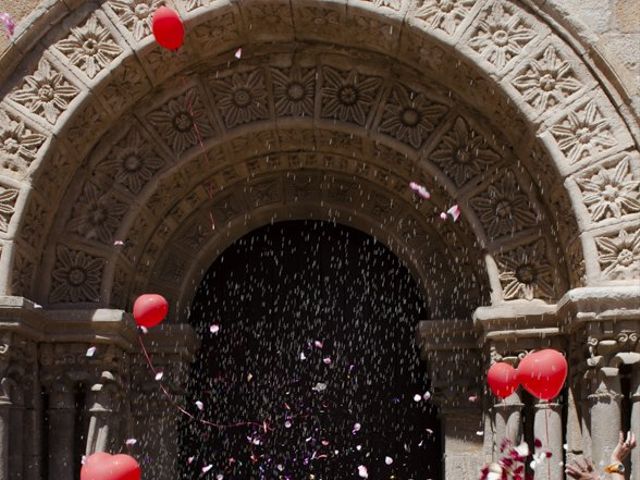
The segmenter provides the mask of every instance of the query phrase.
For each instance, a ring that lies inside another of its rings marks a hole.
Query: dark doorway
[[[441,443],[435,407],[422,396],[429,388],[415,343],[416,322],[429,316],[422,293],[409,272],[385,246],[360,231],[325,222],[301,221],[279,223],[256,230],[229,247],[215,262],[205,276],[192,306],[190,321],[204,342],[189,379],[187,402],[192,412],[196,401],[204,402],[201,418],[226,425],[251,421],[256,423],[220,429],[185,420],[181,435],[182,479],[201,479],[203,466],[213,465],[206,478],[242,479],[337,480],[359,478],[359,466],[366,467],[370,479],[422,480],[441,477]],[[217,333],[210,332],[211,325],[220,326]]]

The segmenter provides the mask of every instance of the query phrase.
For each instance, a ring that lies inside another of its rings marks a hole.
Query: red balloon
[[[504,362],[497,362],[491,366],[487,374],[487,381],[492,392],[499,398],[505,398],[511,395],[518,387],[518,374],[515,368],[509,364]]]
[[[542,400],[550,400],[556,397],[562,389],[567,376],[568,366],[565,357],[558,351],[551,349],[545,349],[527,355],[520,363],[518,367],[518,379],[523,386],[528,392]]]
[[[170,50],[177,50],[183,45],[185,32],[184,25],[181,19],[176,11],[163,5],[155,13],[152,20],[152,30],[157,42],[163,47]]]
[[[163,296],[156,294],[145,294],[138,297],[134,304],[133,311],[133,315],[137,325],[149,328],[160,324],[166,317],[168,313],[169,307],[167,300]]]
[[[88,457],[81,469],[80,476],[81,480],[141,480],[141,470],[139,465],[135,459],[128,455],[123,454],[113,455],[102,452],[97,452]]]

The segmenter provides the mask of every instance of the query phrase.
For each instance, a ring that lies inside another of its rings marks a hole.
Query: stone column
[[[23,476],[24,434],[24,397],[22,388],[16,382],[12,389],[12,400],[10,428],[10,439],[9,468],[12,480],[21,480],[25,477]]]
[[[635,364],[633,370],[630,396],[631,404],[631,431],[635,433],[639,443],[640,441],[640,364]],[[640,480],[640,445],[631,451],[631,480]]]
[[[41,457],[42,435],[42,409],[41,386],[36,373],[31,383],[31,387],[26,398],[26,407],[24,417],[24,439],[25,437],[24,452],[25,480],[41,480],[41,466],[42,462]]]
[[[494,459],[499,455],[499,451],[502,444],[505,440],[510,440],[514,445],[520,442],[522,434],[522,424],[521,413],[524,406],[520,399],[519,392],[517,391],[510,396],[495,403],[493,407],[494,415],[495,434],[494,447]]]
[[[535,412],[534,417],[534,437],[542,442],[542,446],[536,449],[536,453],[543,452],[551,452],[551,457],[545,460],[545,463],[536,469],[535,476],[536,480],[563,480],[564,476],[564,465],[562,417],[562,409],[559,403],[540,401],[534,405]]]
[[[163,324],[146,334],[143,339],[156,371],[162,371],[164,375],[161,381],[170,398],[162,391],[142,354],[136,355],[133,360],[131,381],[133,395],[129,397],[134,415],[134,436],[139,442],[137,446],[140,450],[139,461],[147,479],[178,479],[177,468],[179,426],[182,416],[173,404],[172,400],[181,405],[184,399],[184,386],[188,378],[190,365],[198,343],[197,338],[191,326],[179,324]]]
[[[104,452],[108,451],[114,446],[116,425],[119,420],[117,410],[118,394],[114,376],[111,372],[105,371],[101,375],[100,382],[93,385],[89,394],[87,405],[89,421],[89,429],[87,439],[86,456],[96,452]]]
[[[75,398],[73,389],[66,383],[57,380],[52,386],[49,396],[49,408],[48,412],[49,418],[49,450],[48,454],[49,480],[65,480],[74,478],[74,455],[75,417]]]
[[[482,467],[483,459],[483,439],[476,433],[483,423],[481,408],[465,408],[460,406],[456,408],[442,408],[441,413],[442,425],[444,436],[445,463],[444,468],[444,479],[476,480]]]
[[[10,418],[12,405],[10,395],[8,381],[5,377],[0,380],[0,480],[11,480],[9,469],[10,433],[11,422]]]
[[[601,367],[597,373],[597,386],[595,390],[589,397],[591,408],[592,457],[595,466],[601,468],[609,463],[611,454],[617,444],[621,427],[621,388],[618,368],[610,367]]]

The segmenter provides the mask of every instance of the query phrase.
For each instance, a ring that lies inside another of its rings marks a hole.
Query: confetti
[[[13,36],[15,29],[16,24],[10,14],[5,12],[6,13],[0,13],[0,20],[4,25],[7,32],[7,38],[11,38],[11,36]]]
[[[330,357],[327,357],[323,358],[323,363],[327,365],[331,364],[332,362],[331,358]]]
[[[220,326],[216,324],[212,324],[209,328],[210,333],[215,334],[217,334],[220,330]]]
[[[368,478],[368,470],[364,465],[360,465],[359,467],[358,465],[358,473],[359,477],[364,478]]]
[[[461,214],[461,211],[458,205],[454,205],[449,209],[447,210],[447,214],[449,214],[452,218],[455,223],[459,218]]]
[[[393,459],[391,457],[387,456],[385,458],[385,464],[387,465],[391,465],[393,463]]]
[[[242,48],[238,48],[238,49],[235,53],[235,55],[234,55],[236,59],[240,59],[242,55]]]
[[[410,182],[409,187],[418,195],[422,198],[428,201],[431,197],[430,193],[429,193],[425,187],[415,182]]]
[[[195,402],[196,407],[201,411],[204,410],[204,406],[203,402],[198,400],[198,401]]]
[[[129,446],[130,447],[135,445],[136,443],[137,445],[137,440],[134,438],[130,438],[125,441],[125,445]]]
[[[327,388],[327,384],[325,383],[319,382],[311,389],[317,392],[321,392],[326,390]]]
[[[304,353],[305,352],[301,352],[299,357],[301,361],[302,360],[306,360],[307,357],[306,356]]]
[[[158,372],[157,374],[156,372],[155,379],[157,381],[161,381],[163,377],[163,372]]]
[[[314,342],[314,346],[319,349],[322,349],[323,347],[323,342],[318,340],[315,340]]]
[[[214,465],[210,464],[202,468],[202,473],[206,473],[212,469]]]
[[[352,432],[354,434],[361,430],[361,425],[360,423],[356,423],[353,425]]]
[[[427,401],[431,399],[431,392],[427,391],[422,395],[423,400]]]
[[[414,402],[420,402],[422,400],[422,396],[419,394],[415,394],[413,398]]]
[[[86,357],[92,357],[95,355],[96,351],[97,350],[95,346],[91,346],[93,347],[88,348],[86,352]]]
[[[124,245],[124,241],[120,240],[115,240],[113,244],[115,246],[122,246]]]

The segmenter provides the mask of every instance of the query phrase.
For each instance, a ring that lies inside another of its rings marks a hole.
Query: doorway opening
[[[221,428],[185,421],[182,426],[180,443],[182,479],[201,479],[203,468],[211,465],[211,478],[336,480],[359,478],[357,474],[366,472],[369,478],[421,479],[441,477],[442,447],[436,408],[428,400],[429,387],[415,342],[415,329],[419,320],[428,319],[428,308],[419,285],[394,254],[376,239],[352,228],[321,221],[291,221],[265,226],[238,240],[218,257],[203,279],[192,305],[190,321],[203,341],[189,378],[187,400],[191,406],[201,401],[200,418],[226,426]]]

